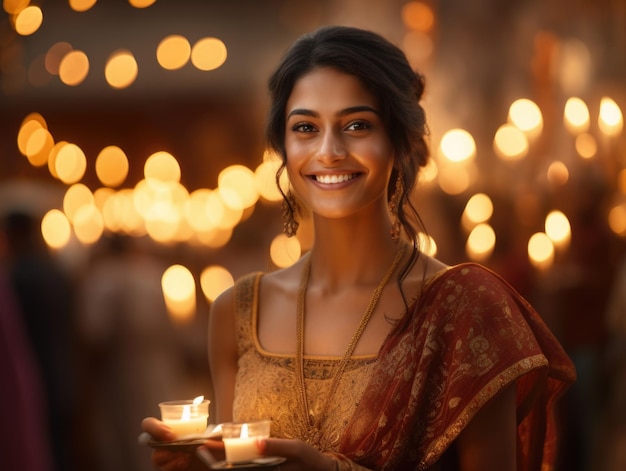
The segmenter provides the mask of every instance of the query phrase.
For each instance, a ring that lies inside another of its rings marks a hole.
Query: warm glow
[[[220,191],[216,191],[212,193],[207,206],[209,213],[213,213],[210,217],[221,211],[221,216],[216,226],[221,229],[232,229],[241,221],[244,214],[244,211],[242,207],[234,207],[227,204],[226,203]],[[231,200],[235,200],[235,195],[230,193]]]
[[[547,172],[547,178],[550,183],[557,186],[563,186],[568,182],[569,178],[569,169],[563,162],[559,161],[553,161],[549,166]]]
[[[97,207],[100,212],[102,212],[105,205],[108,200],[115,194],[115,190],[105,187],[100,187],[93,192],[94,202],[95,206]]]
[[[138,74],[138,66],[134,56],[130,51],[124,50],[120,50],[112,54],[107,61],[105,68],[105,77],[108,84],[112,87],[118,89],[128,88],[136,79]]]
[[[180,167],[177,160],[170,154],[162,150],[151,155],[146,161],[144,165],[144,175],[147,180],[155,180],[164,183],[176,183],[180,181],[181,173]]]
[[[448,165],[439,169],[438,176],[438,183],[441,190],[450,195],[456,195],[460,194],[468,189],[471,183],[471,177],[468,171],[465,167],[457,165]]]
[[[71,228],[70,223],[64,213],[56,209],[54,209],[47,212],[42,219],[41,226],[42,235],[47,245],[54,249],[60,249],[64,247],[69,243],[71,236]]]
[[[590,117],[588,108],[585,102],[581,99],[577,97],[572,97],[567,100],[564,110],[564,123],[566,128],[573,134],[577,134],[585,132],[589,129]]]
[[[301,248],[298,240],[295,236],[290,238],[283,234],[280,234],[273,239],[270,246],[270,257],[273,264],[280,268],[289,267],[299,259],[301,255]]]
[[[176,70],[182,68],[189,60],[191,51],[191,47],[188,40],[184,37],[180,35],[172,35],[163,39],[159,44],[157,48],[157,61],[162,67],[168,70]]]
[[[471,158],[475,155],[476,149],[475,141],[470,133],[461,129],[453,129],[445,133],[440,142],[440,149],[443,157],[453,162],[459,162],[467,160]]]
[[[231,208],[238,209],[244,209],[253,205],[257,202],[259,195],[256,189],[255,178],[254,172],[245,166],[241,165],[232,165],[223,169],[218,176],[218,190],[225,204]]]
[[[426,255],[432,257],[436,257],[438,248],[436,243],[432,236],[426,234],[420,231],[417,236],[418,246],[420,252]]]
[[[276,172],[280,165],[280,162],[276,160],[265,160],[255,169],[255,187],[260,196],[266,200],[274,202],[282,200],[282,196],[279,191],[276,182]],[[288,175],[284,171],[281,177]]]
[[[191,61],[196,68],[204,71],[208,71],[216,69],[223,65],[227,58],[227,49],[225,45],[220,39],[210,37],[199,40],[194,46],[191,51]]]
[[[232,229],[223,229],[217,228],[215,229],[196,233],[196,238],[198,242],[207,247],[215,249],[223,247],[229,242],[232,236]]]
[[[122,184],[128,175],[129,167],[128,158],[122,149],[116,146],[108,146],[101,150],[96,159],[95,166],[96,174],[102,184],[109,187],[116,187]]]
[[[501,125],[494,136],[494,149],[498,156],[506,160],[517,160],[526,156],[529,149],[529,144],[527,136],[516,126],[509,124]]]
[[[42,129],[48,129],[44,120],[42,124],[42,122],[37,116],[33,117],[34,116],[28,115],[23,121],[18,132],[17,139],[17,145],[19,150],[22,155],[27,156],[28,154],[28,143],[31,137],[37,130]]]
[[[550,72],[553,75],[555,71],[558,79],[558,84],[566,94],[571,94],[588,89],[592,86],[591,81],[593,76],[594,66],[594,59],[588,46],[582,40],[571,38],[565,39],[560,37],[555,48],[558,52],[555,56],[558,56],[558,69]]]
[[[426,60],[432,55],[434,47],[433,41],[430,35],[427,33],[419,31],[408,31],[404,36],[402,42],[402,48],[404,51],[410,64],[414,67],[421,67]]]
[[[57,179],[59,178],[56,168],[56,163],[58,154],[63,147],[69,143],[66,141],[59,141],[54,145],[49,154],[48,159],[48,170],[53,177]]]
[[[403,5],[401,12],[401,17],[404,24],[407,28],[417,31],[428,32],[432,30],[435,22],[435,16],[433,11],[429,5],[418,1],[411,1]]]
[[[128,0],[128,3],[132,6],[136,8],[144,8],[148,7],[152,5],[157,1],[155,0]]]
[[[33,166],[38,167],[42,167],[46,165],[48,161],[48,157],[50,152],[54,146],[54,141],[52,136],[48,130],[40,127],[34,130],[30,135],[26,144],[26,157]]]
[[[3,0],[3,8],[6,13],[10,15],[15,15],[28,6],[31,0]]]
[[[419,181],[425,183],[435,182],[438,176],[439,170],[437,163],[434,158],[429,158],[427,164],[419,170],[418,178],[419,176]]]
[[[597,145],[596,140],[591,134],[587,133],[582,133],[576,136],[575,142],[575,146],[576,150],[581,157],[587,159],[591,159],[596,155],[597,151]]]
[[[174,241],[180,236],[181,224],[185,224],[184,213],[189,197],[188,191],[179,183],[165,183],[158,180],[141,180],[135,187],[133,197],[135,208],[145,221],[145,227],[149,236],[160,243],[170,243]]]
[[[626,236],[626,206],[623,204],[612,207],[608,215],[608,220],[609,226],[614,233],[622,237]]]
[[[219,227],[223,219],[226,210],[223,202],[218,193],[213,191],[206,195],[205,206],[204,210],[209,221],[215,227]]]
[[[89,60],[87,56],[84,52],[77,50],[72,50],[64,56],[59,65],[59,79],[65,84],[69,86],[76,86],[83,82],[87,76],[89,71]]]
[[[615,136],[622,132],[623,124],[623,116],[621,110],[615,101],[607,97],[603,97],[601,100],[598,121],[598,125],[601,131],[608,136]]]
[[[552,265],[554,258],[554,244],[547,234],[540,232],[541,233],[536,233],[531,236],[528,243],[528,253],[530,262],[538,269],[547,269]]]
[[[477,261],[485,261],[491,254],[495,247],[496,237],[495,232],[489,224],[483,223],[473,228],[467,239],[466,246],[466,252],[470,259]]]
[[[518,99],[512,103],[509,109],[509,121],[530,137],[535,137],[540,134],[543,126],[543,117],[540,109],[536,103],[528,99]]]
[[[164,297],[168,310],[174,319],[181,321],[189,320],[194,315],[196,305],[195,294],[196,290],[194,278],[189,269],[181,265],[172,265],[163,274],[161,282]]]
[[[209,231],[215,228],[218,225],[210,219],[207,210],[207,205],[212,191],[208,189],[199,189],[192,192],[184,208],[185,217],[189,225],[196,231],[200,232],[205,231]]]
[[[43,20],[43,13],[40,7],[36,6],[27,6],[18,13],[14,21],[14,28],[17,33],[23,36],[28,36],[38,31],[42,24]]]
[[[571,226],[569,221],[565,214],[560,211],[554,210],[548,214],[545,220],[545,234],[552,240],[556,247],[562,248],[566,248],[569,244],[571,237]]]
[[[81,148],[76,145],[71,143],[67,143],[60,148],[56,156],[54,168],[57,175],[60,180],[65,183],[70,184],[78,182],[84,175],[87,166],[86,157]]]
[[[133,191],[129,189],[124,189],[113,194],[106,200],[102,209],[102,214],[105,227],[112,232],[120,232],[135,236],[141,236],[146,234],[145,225],[143,219],[136,209],[134,204]]]
[[[486,222],[490,219],[493,213],[493,204],[489,196],[483,193],[477,193],[470,198],[466,204],[464,211],[464,217],[468,217],[469,221],[475,224]]]
[[[219,266],[213,265],[205,268],[202,272],[200,278],[201,289],[206,298],[209,302],[213,302],[223,292],[234,285],[234,279],[230,272],[226,268]]]
[[[63,199],[63,210],[68,219],[73,223],[75,223],[75,217],[80,208],[84,206],[95,206],[95,199],[93,194],[87,186],[81,183],[77,183],[72,185],[67,189]]]
[[[73,49],[70,43],[64,42],[57,42],[49,49],[45,56],[44,62],[46,70],[52,75],[58,75],[61,60]]]
[[[79,208],[76,213],[73,220],[73,226],[76,237],[81,243],[89,245],[98,241],[102,235],[104,228],[104,222],[101,214],[95,205],[84,205]]]
[[[83,12],[87,11],[93,7],[96,4],[97,0],[68,0],[70,8],[75,11],[79,12]]]

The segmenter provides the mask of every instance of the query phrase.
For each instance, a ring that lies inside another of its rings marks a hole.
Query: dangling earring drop
[[[397,241],[400,237],[401,231],[401,224],[398,215],[399,206],[401,198],[403,192],[403,188],[401,175],[398,175],[396,182],[395,189],[389,203],[389,209],[391,213],[392,217],[392,227],[390,233],[391,237],[393,241]]]
[[[288,191],[282,203],[283,232],[287,237],[291,237],[295,235],[299,226],[299,223],[296,218],[297,208],[297,204],[295,199],[292,193]]]

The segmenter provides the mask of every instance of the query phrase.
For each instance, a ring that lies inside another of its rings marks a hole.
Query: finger
[[[302,452],[304,451],[300,445],[301,441],[293,440],[267,438],[258,440],[258,445],[260,453],[266,456],[281,456],[290,459],[301,458]]]
[[[167,426],[161,421],[153,417],[144,418],[141,425],[143,430],[149,434],[155,439],[161,441],[165,441],[174,440],[175,436],[169,427]]]

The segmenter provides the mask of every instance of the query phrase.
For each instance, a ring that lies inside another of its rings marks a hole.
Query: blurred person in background
[[[153,469],[148,455],[137,444],[141,418],[158,412],[158,402],[192,397],[196,395],[190,366],[191,358],[184,342],[191,342],[191,337],[183,338],[180,331],[168,315],[161,287],[161,277],[167,265],[141,245],[143,241],[125,235],[111,234],[103,236],[93,250],[85,271],[81,276],[79,322],[81,341],[84,348],[85,367],[86,401],[89,405],[89,431],[96,458],[91,469],[99,471],[148,471]]]
[[[47,425],[46,404],[40,368],[33,351],[30,339],[25,329],[23,316],[19,310],[12,285],[9,279],[6,266],[7,246],[5,233],[0,227],[0,377],[2,381],[0,388],[0,456],[2,460],[2,469],[25,471],[53,471],[53,463],[49,435]]]
[[[1,222],[6,239],[6,262],[11,287],[15,295],[17,307],[22,316],[25,333],[32,347],[36,364],[42,376],[43,391],[45,395],[48,427],[47,434],[52,446],[55,471],[72,471],[77,469],[77,397],[75,318],[75,305],[73,281],[61,264],[53,257],[43,239],[38,218],[27,211],[15,210],[7,213]]]

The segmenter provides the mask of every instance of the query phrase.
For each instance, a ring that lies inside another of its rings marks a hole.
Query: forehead
[[[373,93],[356,76],[328,67],[314,69],[300,77],[295,83],[287,104],[287,113],[292,109],[299,108],[316,110],[331,109],[339,109],[366,104],[376,108],[377,100]]]

